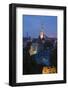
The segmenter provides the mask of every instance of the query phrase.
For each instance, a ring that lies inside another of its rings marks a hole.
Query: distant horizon
[[[24,24],[23,29],[23,37],[29,37],[34,38],[38,38],[40,31],[43,31],[48,38],[57,38],[57,16],[41,16],[27,15],[23,15],[23,24],[24,22],[23,26]]]
[[[49,38],[56,38],[57,40],[57,37],[50,37],[46,36]],[[22,38],[29,38],[31,36],[28,37],[25,36],[25,37]],[[39,38],[37,37],[32,37],[35,38]]]

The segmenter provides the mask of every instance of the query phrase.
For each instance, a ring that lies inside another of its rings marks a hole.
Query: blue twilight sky
[[[23,26],[23,33],[24,37],[29,36],[33,38],[37,38],[39,35],[40,31],[44,31],[47,36],[50,37],[57,37],[57,16],[44,16],[30,15],[24,15],[22,16],[23,18],[23,23],[24,21]]]

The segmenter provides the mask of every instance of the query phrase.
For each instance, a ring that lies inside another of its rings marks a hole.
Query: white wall
[[[16,90],[14,89],[19,90],[17,89],[23,90],[21,89],[25,90],[28,89],[32,90],[33,88],[33,90],[38,89],[47,90],[45,89],[49,90],[50,89],[59,90],[57,89],[62,90],[62,89],[65,90],[63,89],[67,90],[68,86],[68,82],[67,84],[63,84],[51,85],[47,85],[35,86],[31,87],[33,86],[21,87],[13,87],[15,88],[8,86],[8,79],[9,75],[8,77],[9,63],[9,4],[12,3],[20,3],[33,4],[37,4],[48,5],[52,5],[67,6],[68,8],[68,0],[0,0],[0,90],[6,90],[4,89],[13,90],[11,89]],[[67,13],[68,15],[68,11],[67,9]],[[68,22],[68,17],[67,20]],[[68,31],[67,32],[68,34]],[[68,65],[68,62],[67,63]],[[68,66],[67,67],[68,69]]]

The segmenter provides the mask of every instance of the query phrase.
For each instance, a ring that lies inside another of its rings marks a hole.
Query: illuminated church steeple
[[[45,36],[45,31],[44,24],[42,22],[40,29],[39,38],[41,39],[45,39],[46,35]]]

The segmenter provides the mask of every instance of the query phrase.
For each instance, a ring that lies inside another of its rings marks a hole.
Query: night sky
[[[46,36],[51,37],[55,37],[56,39],[57,35],[57,16],[43,16],[29,15],[24,15],[22,16],[23,20],[21,20],[25,23],[23,24],[24,26],[23,28],[24,32],[23,30],[24,35],[23,33],[24,37],[25,37],[29,36],[33,38],[37,38],[39,35],[40,31],[43,31],[45,32]],[[43,26],[43,29],[42,28]],[[41,30],[41,29],[42,29],[42,30]]]

